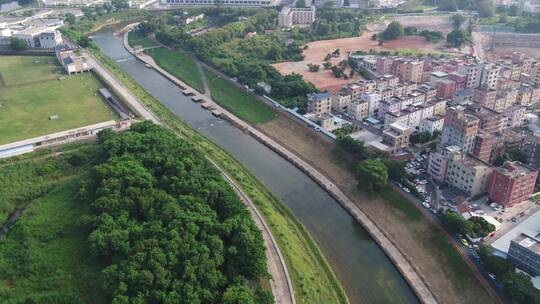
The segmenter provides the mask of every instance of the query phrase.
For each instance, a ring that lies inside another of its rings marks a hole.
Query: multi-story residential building
[[[520,146],[520,151],[524,154],[526,159],[526,163],[533,168],[540,169],[540,137],[532,135],[526,135]]]
[[[472,156],[462,154],[461,157],[450,160],[448,166],[446,180],[448,184],[467,193],[470,196],[474,196],[486,191],[492,169],[489,165]]]
[[[446,111],[441,142],[442,146],[449,145],[455,145],[461,148],[464,154],[472,151],[475,138],[479,129],[479,119],[472,115],[466,113],[463,107],[457,106],[459,107],[449,107]]]
[[[350,105],[347,110],[347,115],[357,120],[361,120],[367,118],[369,115],[369,103],[364,101],[355,101],[350,104]]]
[[[341,91],[336,94],[332,96],[331,109],[335,111],[341,112],[345,112],[352,101],[352,95],[342,91]]]
[[[376,90],[377,84],[374,80],[360,80],[355,83],[360,87],[361,93],[367,93],[367,94],[371,93]]]
[[[501,67],[495,64],[490,63],[483,66],[481,79],[480,84],[485,84],[488,88],[493,89],[497,89],[497,85],[499,78],[500,73],[501,71]]]
[[[48,27],[30,27],[12,34],[12,37],[17,38],[24,41],[28,48],[42,48],[53,49],[57,46],[62,45],[62,36],[59,32]],[[45,45],[41,46],[42,41]]]
[[[380,92],[376,91],[374,91],[370,93],[362,93],[361,98],[362,101],[364,101],[368,102],[369,106],[369,115],[373,115],[376,109],[377,111],[379,104],[381,100],[381,96]]]
[[[523,106],[527,106],[531,105],[531,99],[533,92],[533,87],[528,84],[521,84],[520,88],[518,90],[518,94],[516,99],[516,103]]]
[[[390,147],[388,151],[391,155],[401,151],[409,146],[409,142],[410,136],[412,132],[411,128],[405,125],[398,123],[389,124],[389,128],[383,131],[382,136],[382,142],[386,145]]]
[[[530,69],[530,73],[531,81],[534,85],[539,86],[540,86],[540,62],[537,62],[532,65]]]
[[[308,113],[322,114],[327,113],[327,114],[331,113],[332,95],[331,93],[311,93],[307,95],[308,99]]]
[[[495,107],[495,102],[497,94],[497,91],[484,86],[484,87],[479,88],[475,88],[473,92],[473,101],[482,105],[490,109],[494,109]]]
[[[540,240],[537,235],[533,236],[522,233],[511,240],[509,250],[507,254],[507,260],[513,264],[519,269],[528,273],[533,277],[540,276]]]
[[[511,207],[522,202],[527,200],[531,194],[533,194],[536,181],[538,175],[538,171],[517,161],[512,162],[505,162],[502,166],[495,169],[492,174],[489,183],[489,196],[492,201],[501,204],[506,207]]]
[[[507,118],[507,126],[512,128],[517,127],[521,127],[523,124],[524,119],[526,111],[526,108],[522,106],[518,105],[515,105],[508,108],[504,111],[504,116],[508,117]]]
[[[456,90],[456,84],[453,80],[445,79],[446,80],[442,80],[437,83],[437,96],[444,99],[451,99],[453,96]]]
[[[417,89],[420,93],[424,94],[425,98],[425,101],[430,101],[436,97],[437,93],[437,88],[429,84],[425,83],[420,85],[419,85]]]
[[[401,109],[401,102],[398,98],[393,97],[392,98],[380,101],[379,103],[378,110],[378,114],[377,116],[379,120],[384,121],[386,113],[391,112],[395,113],[400,111]]]
[[[423,66],[424,62],[419,60],[398,59],[394,61],[393,66],[393,74],[398,77],[401,81],[408,82],[421,83],[422,81]]]
[[[316,17],[316,11],[315,7],[295,8],[290,8],[286,6],[281,9],[278,15],[278,25],[281,27],[289,27],[295,25],[310,25],[315,21]]]
[[[430,85],[435,86],[441,81],[448,79],[448,75],[446,72],[440,71],[433,71],[435,72],[431,72],[429,82]]]
[[[391,74],[392,70],[392,66],[394,61],[394,57],[377,57],[375,66],[375,70],[377,74],[382,75],[386,75]]]
[[[421,132],[426,132],[432,135],[436,132],[442,132],[444,121],[444,117],[439,115],[434,115],[436,116],[429,117],[422,119],[420,123],[419,130]]]
[[[475,104],[468,107],[469,113],[473,115],[479,119],[479,128],[483,131],[487,133],[493,133],[501,131],[507,127],[507,118],[501,114],[499,114],[487,108],[480,105]]]
[[[427,103],[433,104],[433,115],[445,115],[446,109],[446,104],[448,102],[444,99],[436,98],[432,100]]]
[[[486,163],[491,163],[492,159],[492,153],[493,147],[495,143],[495,136],[489,133],[484,132],[480,131],[477,135],[475,139],[472,155]]]
[[[276,6],[279,4],[279,0],[223,0],[218,3],[223,6],[248,7],[267,7]],[[160,3],[164,6],[200,6],[212,6],[216,5],[216,0],[160,0]]]
[[[461,74],[466,75],[467,80],[466,81],[466,89],[472,89],[477,88],[480,84],[480,83],[482,72],[483,65],[482,64],[474,63],[466,63],[458,65],[458,72]]]
[[[428,161],[428,166],[427,173],[435,180],[443,183],[446,179],[448,166],[450,160],[457,158],[461,156],[461,149],[456,146],[449,146],[445,147],[439,146],[436,151],[430,153]]]
[[[454,81],[455,83],[455,89],[458,90],[464,90],[466,87],[467,79],[466,75],[461,74],[457,72],[455,72],[448,75],[448,79]]]

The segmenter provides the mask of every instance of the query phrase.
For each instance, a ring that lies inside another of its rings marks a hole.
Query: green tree
[[[233,285],[226,290],[223,296],[223,299],[221,303],[226,304],[255,304],[255,300],[252,293],[249,288],[244,285]]]
[[[81,36],[78,40],[77,42],[81,47],[85,48],[90,46],[91,40],[88,36]]]
[[[460,215],[453,211],[448,209],[441,214],[441,221],[443,225],[449,232],[454,233],[463,233],[464,230],[466,230],[466,220]]]
[[[518,5],[514,4],[513,4],[509,7],[508,14],[511,16],[518,16],[522,13],[521,12],[519,8]]]
[[[386,185],[388,180],[388,171],[386,167],[382,161],[373,159],[363,160],[358,166],[357,171],[357,177],[358,187],[360,190],[364,190],[369,193],[373,193],[375,191],[383,189]]]
[[[540,303],[540,293],[534,286],[531,279],[527,274],[521,273],[511,272],[507,272],[502,278],[501,282],[503,286],[506,293],[512,301],[514,303],[521,304]]]
[[[10,48],[13,50],[19,51],[20,50],[24,50],[28,48],[28,47],[25,41],[21,39],[14,37],[12,37],[10,43]]]
[[[398,22],[396,21],[392,21],[387,27],[379,36],[382,36],[382,39],[387,40],[393,40],[401,38],[403,36],[404,32],[402,25]]]
[[[493,3],[489,0],[482,0],[478,2],[477,3],[477,7],[479,14],[480,17],[484,18],[488,18],[493,16],[495,11]]]
[[[418,33],[418,29],[416,27],[412,26],[409,26],[404,28],[404,35],[408,36],[417,35]]]
[[[469,43],[470,39],[468,34],[467,33],[461,30],[457,29],[455,29],[447,35],[447,41],[449,45],[459,48],[465,44]]]
[[[438,6],[438,10],[454,12],[458,10],[458,6],[454,0],[444,0],[440,1]]]
[[[304,8],[306,7],[306,3],[305,0],[297,0],[295,6],[297,8]]]
[[[68,23],[70,24],[74,24],[76,20],[76,19],[75,15],[71,13],[67,13],[64,16],[64,20]]]
[[[396,181],[400,181],[406,178],[407,177],[407,173],[406,173],[404,164],[402,161],[387,159],[383,160],[383,162],[386,167],[388,171],[388,175],[390,179]]]

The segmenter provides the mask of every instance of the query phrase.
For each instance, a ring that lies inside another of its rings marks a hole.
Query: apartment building
[[[357,120],[362,120],[368,117],[369,115],[369,103],[364,101],[355,101],[350,104],[350,105],[347,110],[347,115]]]
[[[472,151],[475,138],[479,129],[479,119],[472,115],[466,113],[463,107],[460,106],[456,107],[449,107],[446,111],[441,142],[442,146],[453,145],[460,147],[463,153],[468,153]]]
[[[482,70],[482,74],[480,84],[485,84],[488,88],[493,89],[497,89],[497,85],[499,78],[501,70],[501,67],[495,64],[490,63],[484,65]]]
[[[507,127],[513,128],[516,127],[520,127],[523,125],[524,117],[525,119],[526,108],[517,104],[506,109],[503,114],[506,118],[507,116]]]
[[[466,63],[458,65],[458,72],[461,74],[466,75],[466,89],[472,89],[477,88],[480,84],[482,72],[482,65],[477,63]]]
[[[398,77],[401,81],[406,82],[421,83],[422,81],[423,68],[424,62],[419,60],[397,59],[399,60],[394,61],[393,66],[393,74]]]
[[[458,90],[464,90],[466,87],[467,82],[467,78],[466,75],[461,74],[457,72],[455,72],[448,75],[448,79],[454,81],[455,83],[455,89]]]
[[[493,170],[489,165],[474,157],[466,154],[461,154],[461,156],[455,159],[450,160],[448,166],[446,180],[448,184],[467,193],[470,196],[474,196],[487,191],[490,175]]]
[[[511,240],[509,250],[507,254],[507,260],[513,264],[519,269],[526,272],[533,277],[540,276],[540,240],[537,235],[529,235],[521,232],[518,236]]]
[[[395,113],[399,112],[401,109],[401,101],[395,97],[391,97],[391,98],[384,100],[383,100],[379,102],[377,118],[382,121],[384,121],[386,114],[390,112]]]
[[[334,7],[342,7],[343,5],[343,0],[314,0],[313,3],[316,7],[323,7],[329,4]]]
[[[495,102],[497,95],[497,91],[493,89],[491,89],[485,86],[479,88],[475,88],[473,91],[473,100],[474,102],[482,105],[490,109],[494,109],[495,107]]]
[[[290,27],[296,25],[309,25],[313,23],[316,18],[316,11],[315,7],[297,8],[291,8],[286,6],[281,9],[278,15],[278,25],[281,27]]]
[[[492,159],[492,153],[495,142],[495,136],[489,133],[480,131],[475,139],[472,154],[474,156],[480,160],[486,163],[491,163]]]
[[[532,135],[527,135],[522,142],[520,146],[520,150],[522,151],[526,158],[526,163],[533,168],[540,169],[540,137]]]
[[[382,75],[387,75],[392,73],[392,67],[394,62],[394,58],[392,57],[377,57],[375,66],[375,70],[377,74]]]
[[[446,106],[447,100],[438,98],[436,98],[428,102],[429,103],[433,105],[433,115],[445,115],[446,110]]]
[[[449,161],[460,157],[461,149],[456,146],[449,146],[445,147],[439,146],[436,151],[430,153],[428,161],[428,166],[427,173],[435,180],[439,182],[443,182],[446,180],[447,172]]]
[[[373,115],[378,108],[379,104],[380,100],[381,102],[382,97],[379,91],[373,91],[370,93],[362,93],[361,95],[361,99],[362,101],[366,101],[369,105],[369,115]]]
[[[345,92],[338,92],[338,93],[332,96],[331,108],[333,111],[344,112],[345,112],[352,101],[352,95]]]
[[[389,147],[388,153],[393,154],[398,153],[409,146],[409,141],[412,130],[411,128],[407,126],[400,123],[394,123],[389,125],[389,128],[383,131],[382,136],[382,142]]]
[[[423,84],[422,84],[417,87],[417,91],[425,95],[425,101],[430,101],[436,97],[437,95],[437,88],[429,84],[425,83]]]
[[[536,181],[539,171],[517,161],[513,162],[506,162],[500,167],[496,168],[493,172],[489,182],[489,196],[492,201],[501,204],[506,207],[511,207],[522,202],[527,200],[531,194],[533,194]]]
[[[456,83],[452,80],[448,79],[444,79],[444,80],[439,81],[436,86],[437,86],[437,96],[444,99],[451,99],[453,96],[456,90]]]
[[[48,31],[44,32],[39,35],[39,44],[40,48],[49,49],[53,49],[58,46],[63,44],[63,39],[61,33],[58,31],[54,30],[52,31]]]
[[[242,7],[268,7],[280,5],[279,4],[280,1],[276,0],[222,0],[218,1],[214,0],[160,0],[161,5],[169,7],[178,5],[181,6],[213,6],[218,3],[223,6]]]
[[[540,62],[539,62],[532,64],[530,71],[531,82],[535,85],[538,86],[540,86]]]
[[[489,133],[493,133],[501,131],[507,127],[507,118],[503,115],[495,112],[487,108],[480,105],[475,105],[468,106],[468,112],[473,115],[479,119],[479,128],[484,132]]]
[[[308,112],[318,114],[331,114],[332,94],[330,93],[311,93],[307,95],[308,99]]]
[[[419,128],[419,132],[426,132],[432,135],[436,132],[442,132],[443,127],[444,123],[444,117],[439,115],[435,115],[435,116],[425,118],[421,120]]]

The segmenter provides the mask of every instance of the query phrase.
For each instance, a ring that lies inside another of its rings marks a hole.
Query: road
[[[121,98],[127,105],[131,110],[135,111],[138,116],[145,120],[150,120],[155,123],[159,125],[159,119],[139,101],[137,97],[130,92],[124,85],[119,82],[91,55],[87,52],[83,50],[82,54],[86,59],[90,67],[106,82],[112,87],[116,94],[120,95]]]

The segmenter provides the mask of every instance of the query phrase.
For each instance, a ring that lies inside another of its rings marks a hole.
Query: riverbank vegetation
[[[241,90],[236,86],[205,67],[204,71],[204,75],[207,81],[211,94],[212,99],[216,102],[242,119],[252,124],[257,124],[267,122],[275,118],[277,114],[270,106],[256,99],[256,97],[249,93]]]
[[[264,185],[233,157],[205,137],[198,133],[187,125],[145,90],[132,78],[119,68],[112,60],[105,56],[98,49],[92,49],[93,53],[108,70],[142,101],[145,106],[158,116],[163,124],[170,128],[187,141],[193,144],[228,173],[251,199],[265,219],[278,243],[284,257],[293,285],[297,302],[310,303],[349,303],[344,291],[329,265],[315,243],[301,223],[299,223],[281,201],[268,191]]]
[[[7,194],[12,209],[27,208],[0,245],[0,277],[9,287],[1,286],[0,299],[5,303],[107,303],[123,301],[166,302],[188,302],[273,303],[271,292],[259,285],[268,278],[262,236],[239,197],[219,173],[193,146],[162,127],[146,122],[133,125],[130,131],[119,134],[110,131],[99,134],[99,145],[88,145],[71,152],[44,159],[36,159],[5,164],[0,176],[10,190]],[[42,191],[25,192],[32,187]]]

